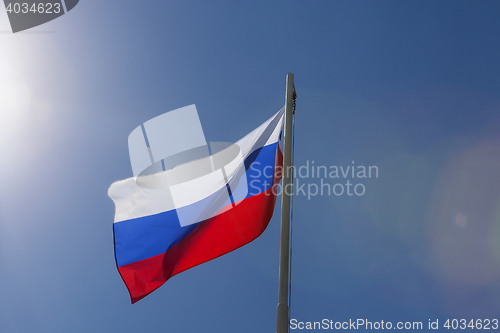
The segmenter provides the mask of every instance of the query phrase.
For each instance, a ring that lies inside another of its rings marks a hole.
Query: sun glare
[[[29,90],[22,78],[14,69],[2,64],[0,67],[0,144],[10,138],[21,129],[26,119],[30,98]]]

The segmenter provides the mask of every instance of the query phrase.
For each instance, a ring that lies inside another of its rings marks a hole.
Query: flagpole
[[[293,186],[291,177],[292,157],[293,126],[294,83],[293,84],[294,76],[292,73],[288,73],[286,80],[285,113],[284,153],[283,158],[282,187],[282,201],[281,224],[279,274],[279,284],[277,314],[277,333],[289,333],[289,292],[290,236],[291,198],[293,194]]]

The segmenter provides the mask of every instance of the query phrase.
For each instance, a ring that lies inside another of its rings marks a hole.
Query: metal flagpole
[[[295,92],[293,80],[295,75],[288,72],[286,82],[285,111],[284,153],[283,158],[282,187],[282,201],[281,224],[279,275],[279,284],[277,314],[277,333],[289,333],[289,291],[290,237],[291,197],[293,195],[292,170],[292,157],[293,126],[294,101]]]

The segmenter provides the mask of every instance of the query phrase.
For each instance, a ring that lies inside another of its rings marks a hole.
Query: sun
[[[21,129],[25,121],[30,101],[30,93],[26,84],[18,73],[14,69],[0,65],[0,143],[5,142]]]

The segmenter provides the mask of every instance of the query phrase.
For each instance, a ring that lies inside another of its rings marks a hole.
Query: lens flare
[[[500,240],[491,241],[492,234],[498,236],[498,203],[500,199],[500,179],[497,174],[500,169],[500,142],[490,142],[474,146],[457,158],[451,161],[443,169],[432,198],[432,203],[427,222],[427,232],[432,248],[435,273],[448,285],[453,284],[465,287],[477,287],[487,285],[500,277],[500,261],[497,253],[498,247],[494,247]]]
[[[458,213],[455,218],[455,222],[454,222],[457,227],[462,229],[466,226],[467,222],[467,217],[466,215],[462,213]]]

